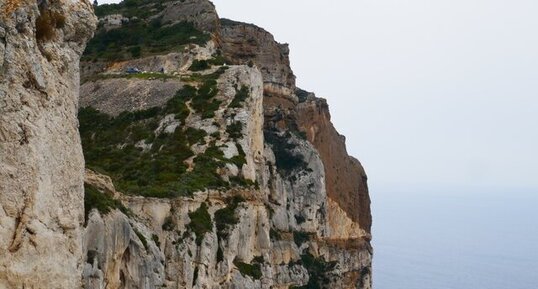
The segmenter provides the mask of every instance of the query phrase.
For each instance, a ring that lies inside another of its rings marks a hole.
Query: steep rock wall
[[[81,245],[83,214],[83,171],[84,165],[78,132],[76,113],[78,105],[79,58],[95,27],[96,20],[90,4],[85,1],[56,1],[37,5],[36,1],[11,0],[0,1],[0,288],[78,288],[80,284],[82,254]]]
[[[298,104],[296,108],[296,117],[298,128],[306,133],[308,141],[312,143],[320,155],[325,165],[327,193],[335,209],[331,210],[335,219],[332,223],[337,224],[346,224],[347,217],[352,223],[357,223],[364,232],[357,234],[357,230],[351,230],[348,236],[342,232],[335,234],[335,238],[358,237],[362,236],[368,237],[371,227],[370,197],[368,193],[367,176],[360,162],[347,154],[345,143],[345,137],[339,134],[331,123],[329,109],[325,100],[316,98],[312,95],[306,100]],[[340,216],[337,206],[345,212],[345,216]]]
[[[170,1],[158,15],[171,15],[173,22],[193,21],[197,27],[213,34],[210,41],[203,45],[189,45],[179,51],[168,51],[158,55],[145,55],[126,60],[84,62],[83,68],[86,73],[81,104],[98,109],[110,116],[121,117],[124,111],[148,110],[153,106],[161,107],[161,112],[194,79],[200,80],[224,67],[229,67],[217,80],[218,92],[209,104],[218,103],[219,107],[209,119],[192,109],[192,102],[186,101],[190,111],[183,121],[169,115],[158,119],[154,138],[189,128],[206,131],[202,142],[188,145],[195,154],[203,153],[210,145],[217,145],[227,160],[245,154],[245,163],[239,166],[229,163],[217,170],[225,182],[240,177],[253,183],[227,188],[199,190],[188,196],[161,199],[133,195],[128,189],[116,191],[106,176],[90,173],[87,182],[103,194],[121,201],[125,208],[89,211],[84,248],[86,255],[84,282],[88,288],[291,288],[371,288],[371,258],[370,233],[371,219],[365,173],[360,163],[347,154],[344,141],[331,124],[327,105],[324,101],[295,88],[295,77],[289,65],[288,46],[277,43],[269,32],[253,25],[223,20],[213,26],[216,13],[210,2],[204,0]],[[242,105],[228,107],[243,85],[250,88],[249,96]],[[153,137],[134,144],[143,151],[153,150]],[[150,72],[133,77],[124,73],[129,66]],[[210,221],[202,233],[196,228],[201,214]],[[233,138],[227,128],[241,122],[240,129]],[[191,169],[196,168],[196,161],[191,158],[185,161]],[[216,62],[222,55],[228,66]],[[204,68],[198,61],[211,63]],[[128,147],[127,142],[114,147]],[[229,223],[219,223],[224,216]],[[161,69],[164,73],[154,74]]]
[[[221,46],[224,56],[232,61],[232,63],[246,65],[250,63],[256,64],[262,73],[264,80],[265,96],[285,97],[292,98],[295,88],[295,76],[290,68],[289,55],[289,48],[287,44],[281,44],[275,41],[273,35],[263,29],[252,24],[247,24],[226,19],[222,19],[219,33]]]

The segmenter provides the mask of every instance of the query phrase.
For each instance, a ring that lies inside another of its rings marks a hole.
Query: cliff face
[[[206,0],[140,1],[97,7],[95,11],[100,18],[99,28],[85,50],[80,67],[82,83],[78,102],[78,59],[96,24],[86,2],[41,1],[41,6],[15,1],[1,2],[0,43],[0,145],[0,288],[285,288],[371,288],[370,212],[366,176],[359,162],[347,155],[343,138],[333,128],[325,101],[296,88],[287,45],[277,43],[269,32],[253,25],[219,19],[213,4]],[[75,114],[79,104],[80,139]],[[86,171],[81,153],[79,138],[82,142]]]
[[[111,57],[97,45],[111,30],[99,31],[86,53],[82,66],[84,83],[81,90],[81,130],[87,163],[87,191],[100,198],[109,199],[106,206],[87,200],[88,223],[84,238],[84,250],[87,254],[83,277],[87,288],[371,288],[370,209],[365,173],[359,162],[347,155],[344,140],[331,125],[327,102],[295,87],[295,75],[290,68],[288,47],[275,41],[271,34],[257,26],[220,19],[210,2],[201,0],[141,4],[144,10],[153,11],[156,16],[146,15],[148,22],[166,24],[160,28],[150,28],[155,35],[165,34],[167,24],[196,36],[179,39],[183,46],[163,50],[152,43],[134,43],[140,53],[133,54],[130,47]],[[139,26],[128,17],[133,11],[120,5],[108,13],[123,13],[114,17],[124,19],[116,33],[127,33]],[[212,36],[206,37],[187,27],[186,21]],[[111,26],[109,17],[101,20],[104,29]],[[135,68],[143,73],[125,73]],[[120,45],[100,42],[111,47]]]
[[[38,6],[35,1],[0,1],[0,288],[76,288],[80,286],[80,277],[82,266],[82,251],[81,247],[83,214],[83,174],[84,164],[77,124],[79,59],[87,40],[92,36],[96,20],[89,2],[56,1],[47,5]]]
[[[235,64],[244,65],[251,63],[255,63],[263,75],[264,87],[264,94],[267,96],[275,96],[292,97],[295,89],[295,76],[290,68],[289,55],[289,49],[287,44],[281,44],[276,42],[271,34],[263,29],[251,24],[241,23],[226,19],[222,19],[219,32],[222,51],[224,56]]]
[[[346,238],[369,237],[372,222],[366,174],[359,161],[347,154],[345,144],[345,137],[339,134],[330,121],[330,115],[326,101],[310,94],[305,100],[297,105],[296,110],[297,123],[301,131],[305,132],[308,140],[317,150],[325,165],[327,193],[334,210],[330,212],[331,224],[346,224],[355,228],[350,230],[351,234],[340,232],[334,234],[334,238]],[[341,210],[345,215],[339,216]]]

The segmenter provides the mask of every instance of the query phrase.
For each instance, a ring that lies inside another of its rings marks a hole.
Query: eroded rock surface
[[[77,124],[79,61],[87,40],[92,36],[96,21],[90,4],[85,1],[55,1],[39,7],[35,1],[21,1],[9,0],[0,2],[0,288],[79,288],[82,269],[82,258],[83,188],[84,164]]]
[[[295,76],[290,68],[289,53],[288,45],[276,42],[272,34],[261,28],[254,25],[223,19],[221,23],[220,35],[223,54],[235,64],[249,65],[249,63],[256,64],[262,73],[264,80],[265,94],[271,96],[293,98],[295,87]]]
[[[87,39],[91,36],[95,23],[89,3],[56,1],[40,8],[34,3],[11,0],[0,3],[0,72],[0,164],[0,288],[197,288],[278,288],[371,288],[370,212],[366,176],[359,162],[346,154],[345,141],[332,126],[326,102],[296,88],[287,45],[277,43],[269,32],[253,25],[219,19],[213,5],[207,0],[140,2],[141,7],[125,6],[112,7],[80,64],[82,75],[81,98],[78,102],[78,60]],[[86,161],[84,207],[82,179],[84,168],[75,115],[79,104],[80,129]],[[142,34],[153,41],[131,41]],[[107,33],[126,37],[107,37]]]

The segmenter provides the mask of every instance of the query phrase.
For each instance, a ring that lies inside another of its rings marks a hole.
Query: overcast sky
[[[342,0],[328,1],[286,0],[259,1],[247,0],[214,0],[221,17],[253,23],[270,31],[278,41],[290,43],[292,68],[297,76],[298,86],[328,100],[335,126],[347,138],[348,152],[361,160],[368,173],[372,191],[406,191],[410,190],[476,192],[486,193],[501,190],[513,192],[538,192],[538,15],[538,0]]]

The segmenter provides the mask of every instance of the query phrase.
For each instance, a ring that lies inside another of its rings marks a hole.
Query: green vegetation
[[[241,105],[250,95],[250,88],[247,86],[242,86],[241,89],[237,90],[236,88],[236,94],[229,106],[230,108],[234,108],[241,107]]]
[[[258,280],[262,278],[261,265],[259,264],[252,264],[254,265],[244,263],[240,261],[240,260],[236,258],[233,263],[238,269],[243,276],[249,276],[256,280]]]
[[[187,140],[191,145],[194,144],[198,143],[205,144],[205,140],[204,139],[207,135],[206,131],[205,131],[201,129],[197,129],[189,127],[185,130],[185,131],[187,138]]]
[[[235,214],[235,210],[238,208],[239,204],[245,201],[244,197],[238,196],[231,197],[225,201],[229,204],[224,208],[220,209],[216,211],[214,216],[216,225],[218,241],[219,245],[217,252],[217,264],[224,260],[223,252],[220,244],[221,240],[228,236],[228,227],[238,224],[239,220]]]
[[[228,133],[229,137],[235,140],[236,140],[242,137],[242,123],[238,121],[235,121],[235,122],[231,124],[227,127],[226,132]]]
[[[189,218],[190,216],[191,221],[188,226],[189,229],[196,234],[196,242],[199,247],[203,240],[205,233],[212,231],[212,221],[210,216],[207,210],[208,208],[206,203],[202,203],[200,207],[196,211],[189,213]]]
[[[125,193],[150,197],[169,198],[189,195],[196,191],[230,187],[230,183],[224,181],[216,171],[227,163],[234,163],[239,166],[246,162],[244,151],[240,148],[240,155],[230,160],[225,159],[223,153],[214,143],[210,144],[205,153],[199,155],[194,158],[194,168],[188,172],[185,160],[194,156],[190,148],[194,144],[205,144],[206,132],[198,129],[179,127],[172,133],[155,133],[160,121],[166,114],[175,114],[176,118],[183,123],[190,113],[186,103],[191,100],[191,106],[206,117],[211,117],[215,108],[207,104],[216,95],[216,78],[225,71],[220,69],[217,72],[201,77],[204,81],[200,89],[190,86],[185,86],[162,108],[153,108],[141,111],[122,113],[116,117],[111,117],[90,107],[79,110],[80,130],[85,158],[88,167],[110,176],[119,190]],[[247,185],[249,183],[240,178],[232,180],[232,184]]]
[[[193,43],[201,45],[206,43],[211,38],[208,34],[198,31],[191,23],[183,22],[171,25],[167,25],[157,18],[155,18],[150,21],[146,21],[141,19],[132,19],[128,22],[117,28],[108,30],[100,29],[91,40],[87,46],[83,56],[83,60],[104,60],[111,61],[124,60],[149,55],[172,51],[178,51],[182,45]],[[102,8],[109,5],[101,5]]]
[[[151,72],[146,72],[144,73],[136,73],[132,74],[120,75],[120,77],[125,78],[147,79],[153,80],[156,79],[166,80],[167,79],[176,78],[175,76],[163,73]]]
[[[312,234],[304,232],[296,231],[294,231],[293,234],[294,241],[298,247],[301,247],[302,244],[306,242],[310,241],[311,237]]]
[[[198,113],[200,113],[203,119],[215,117],[215,111],[219,109],[222,102],[213,98],[218,94],[217,80],[221,74],[225,72],[227,68],[225,67],[220,67],[216,72],[205,75],[191,75],[190,81],[193,81],[201,83],[198,89],[193,86],[187,85],[177,94],[177,99],[184,102],[191,101],[190,106]]]
[[[231,158],[230,161],[233,163],[240,169],[244,166],[243,165],[247,163],[246,159],[246,155],[241,145],[237,143],[236,142],[236,146],[238,150],[238,155]]]
[[[105,215],[114,209],[118,209],[126,215],[130,215],[129,210],[118,200],[114,199],[108,195],[100,192],[94,187],[90,185],[86,184],[84,186],[85,190],[84,199],[85,215],[85,219],[87,222],[90,211],[95,208],[103,215]]]
[[[302,156],[294,152],[295,145],[289,142],[291,135],[289,132],[282,134],[275,131],[266,130],[264,133],[265,139],[270,145],[275,155],[277,169],[282,176],[289,176],[293,171],[298,170],[308,170],[308,164],[304,160]]]
[[[116,4],[102,4],[96,7],[95,8],[95,14],[99,17],[101,17],[112,14],[121,14],[126,17],[135,17],[144,19],[152,15],[152,11],[161,11],[165,8],[163,4],[171,0],[125,0],[121,2]]]
[[[148,250],[148,246],[147,241],[143,234],[140,232],[135,228],[133,228],[133,229],[135,233],[138,237],[142,243],[145,249]]]
[[[182,162],[193,155],[188,144],[187,137],[182,129],[176,129],[174,133],[155,135],[154,131],[158,125],[156,117],[162,113],[161,109],[156,108],[137,112],[125,112],[114,118],[99,112],[92,108],[84,108],[79,112],[80,128],[84,153],[88,167],[111,176],[119,191],[132,194],[155,197],[173,197],[183,193],[178,190],[179,179],[188,167]],[[151,144],[151,148],[146,151],[134,145],[142,141],[147,145]]]
[[[227,188],[232,185],[249,186],[254,184],[240,177],[231,178],[230,182],[224,181],[217,172],[228,163],[232,163],[240,167],[246,163],[246,156],[241,146],[238,147],[239,155],[231,159],[224,158],[224,154],[213,142],[208,145],[205,152],[195,156],[191,149],[194,144],[206,144],[207,133],[203,130],[180,126],[168,133],[157,131],[160,122],[166,115],[173,114],[183,125],[191,112],[188,106],[205,118],[213,117],[221,102],[213,98],[217,95],[217,78],[228,69],[223,66],[214,72],[204,75],[194,75],[191,81],[196,82],[195,86],[187,85],[181,89],[162,107],[157,107],[135,112],[124,112],[114,118],[89,107],[79,110],[80,131],[85,159],[88,167],[111,177],[117,189],[125,193],[149,197],[168,198],[190,195],[194,192],[209,189]],[[228,132],[237,137],[241,129],[241,123],[231,125]],[[193,167],[188,170],[186,160],[193,158]],[[131,77],[146,77],[146,74],[136,74]],[[152,78],[157,74],[151,73]]]
[[[298,289],[319,289],[326,288],[330,281],[328,275],[334,268],[337,262],[327,262],[322,258],[317,258],[312,255],[308,253],[301,256],[301,261],[302,265],[306,268],[309,274],[309,281],[306,286],[296,287],[291,287]]]
[[[219,55],[217,56],[213,56],[213,58],[206,60],[193,60],[193,62],[189,69],[191,71],[202,71],[211,68],[212,65],[221,66],[225,64],[225,60],[223,56]]]
[[[271,228],[270,231],[270,236],[271,240],[275,241],[282,240],[282,238],[281,233],[273,228]]]
[[[265,262],[263,256],[256,256],[253,258],[253,262],[256,263],[263,264]]]
[[[217,172],[217,169],[224,166],[223,157],[223,153],[216,147],[212,146],[207,149],[205,153],[198,156],[194,159],[195,166],[193,171],[188,172],[181,177],[179,184],[180,189],[185,192],[190,192],[201,191],[207,189],[211,189],[226,188],[230,186],[230,184],[224,181]]]
[[[139,46],[134,46],[128,49],[129,53],[131,53],[132,58],[137,58],[141,56],[141,47]]]
[[[169,79],[175,79],[179,77],[173,75],[164,73],[156,72],[143,72],[130,74],[125,73],[117,74],[97,74],[89,76],[81,80],[81,84],[90,81],[94,81],[108,79],[116,79],[120,78],[125,79],[135,79],[156,80],[160,80],[165,81]]]
[[[207,60],[194,60],[192,64],[189,69],[189,70],[194,71],[201,71],[206,70],[210,68],[210,65]]]
[[[186,86],[181,89],[177,91],[174,97],[168,101],[165,110],[166,114],[171,114],[171,113],[175,114],[175,118],[179,120],[184,124],[186,119],[190,114],[190,111],[186,104],[186,100],[196,93],[196,89],[191,86]]]
[[[221,239],[226,238],[228,234],[226,230],[230,226],[236,225],[239,221],[235,214],[235,211],[239,205],[241,203],[245,201],[241,196],[236,196],[227,200],[228,205],[224,208],[220,209],[215,212],[215,220],[217,231],[217,236]]]

